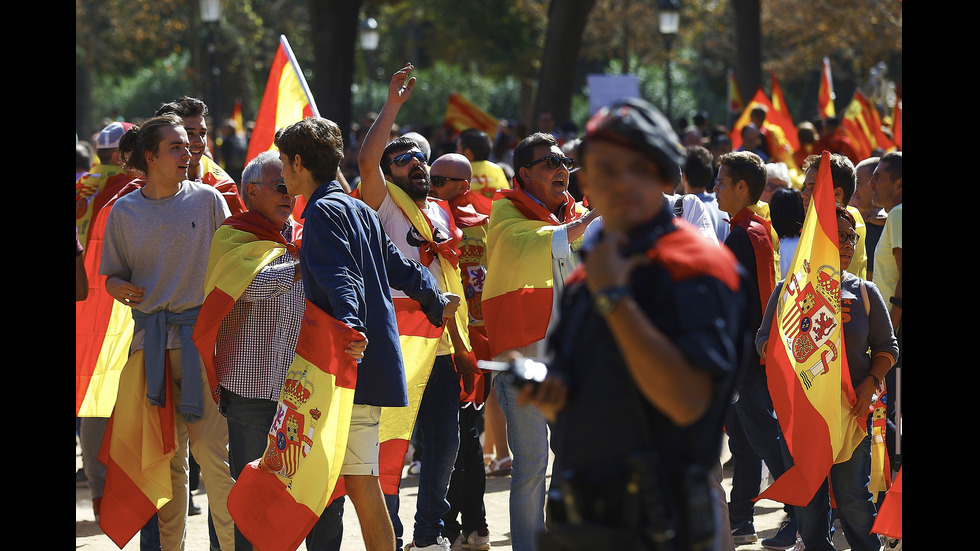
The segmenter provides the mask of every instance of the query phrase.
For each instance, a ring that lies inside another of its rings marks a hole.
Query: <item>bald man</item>
[[[430,196],[447,201],[456,225],[464,234],[459,244],[460,258],[459,265],[469,313],[468,331],[475,359],[491,360],[484,326],[481,303],[486,260],[485,250],[491,201],[488,197],[470,190],[470,182],[473,176],[472,165],[467,157],[458,153],[448,153],[436,159],[430,167]],[[443,536],[448,540],[471,549],[489,549],[489,534],[484,504],[485,476],[482,448],[479,437],[479,422],[481,411],[469,405],[485,402],[489,388],[488,379],[484,374],[474,373],[470,381],[464,381],[460,399],[459,426],[460,445],[447,496],[451,508],[443,518]]]

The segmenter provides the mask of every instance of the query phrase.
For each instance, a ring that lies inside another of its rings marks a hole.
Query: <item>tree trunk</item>
[[[762,57],[761,40],[761,11],[760,0],[732,0],[735,14],[735,45],[736,49],[735,74],[740,94],[744,101],[750,101],[762,82],[762,76],[761,61]]]
[[[549,22],[538,80],[538,88],[534,105],[535,114],[543,110],[551,111],[557,125],[570,121],[573,90],[584,28],[596,0],[552,0],[549,10]],[[534,120],[529,123],[529,128],[534,128]]]
[[[351,120],[351,88],[354,71],[354,48],[359,26],[359,13],[364,0],[318,0],[310,3],[311,28],[314,53],[314,78],[311,89],[321,116],[338,124],[344,136],[345,145],[348,145]]]

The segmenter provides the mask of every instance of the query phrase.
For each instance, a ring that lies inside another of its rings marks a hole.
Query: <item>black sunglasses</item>
[[[275,190],[280,194],[285,195],[289,195],[286,185],[282,183],[278,184],[268,184],[261,182],[249,182],[254,185],[271,186],[275,186]]]
[[[404,153],[393,158],[389,165],[394,164],[400,167],[405,165],[410,162],[412,158],[418,159],[421,164],[427,164],[426,157],[422,152],[411,152],[407,153]]]
[[[467,179],[450,177],[444,176],[431,176],[430,179],[432,187],[440,188],[444,186],[446,182],[453,181],[467,181]]]
[[[575,166],[575,161],[568,157],[561,157],[557,155],[550,155],[536,160],[526,165],[527,169],[542,162],[546,162],[548,168],[552,169],[556,169],[563,165],[568,170],[572,170]]]

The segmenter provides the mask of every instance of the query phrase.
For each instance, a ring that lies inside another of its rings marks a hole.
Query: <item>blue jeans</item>
[[[767,385],[766,375],[762,366],[750,366],[738,390],[738,399],[733,405],[726,424],[730,448],[733,455],[733,475],[730,499],[730,519],[733,524],[740,521],[753,519],[754,504],[751,500],[759,495],[761,476],[761,460],[765,461],[774,478],[781,476],[786,470],[781,430],[778,424]],[[787,513],[792,517],[795,509],[787,506]]]
[[[227,418],[229,447],[229,463],[232,477],[237,479],[247,464],[263,455],[267,447],[269,430],[277,410],[277,402],[264,399],[249,399],[223,389],[219,411]],[[345,499],[341,497],[331,502],[321,515],[319,520],[307,537],[307,549],[311,551],[330,551],[339,550],[343,531],[343,508]],[[252,551],[252,545],[235,527],[235,551]]]
[[[881,545],[878,536],[870,533],[876,516],[876,509],[868,488],[871,469],[871,439],[869,435],[859,444],[848,461],[833,465],[829,477],[837,507],[836,516],[840,521],[847,541],[853,551],[877,551]],[[800,533],[807,551],[834,550],[833,539],[833,520],[827,479],[825,480],[807,507],[796,507]]]
[[[508,441],[513,457],[511,477],[511,491],[509,501],[512,547],[514,551],[534,551],[537,547],[537,535],[544,531],[545,478],[549,457],[548,424],[542,414],[532,406],[518,406],[516,400],[518,389],[498,376],[494,376],[492,384],[497,394],[498,401],[506,418]]]
[[[443,355],[436,358],[421,399],[415,427],[422,446],[422,452],[414,530],[414,541],[417,546],[422,547],[435,543],[437,537],[441,536],[444,524],[442,518],[449,510],[450,506],[447,498],[450,481],[459,446],[459,430],[458,423],[460,382],[450,355]]]

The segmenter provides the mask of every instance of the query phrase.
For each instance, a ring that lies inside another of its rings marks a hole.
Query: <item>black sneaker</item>
[[[798,543],[802,544],[797,535],[797,525],[794,519],[783,521],[778,531],[773,537],[762,539],[762,545],[764,548],[778,550],[796,550]]]
[[[755,530],[753,521],[746,520],[731,525],[731,531],[734,544],[738,545],[757,542],[758,538]]]

